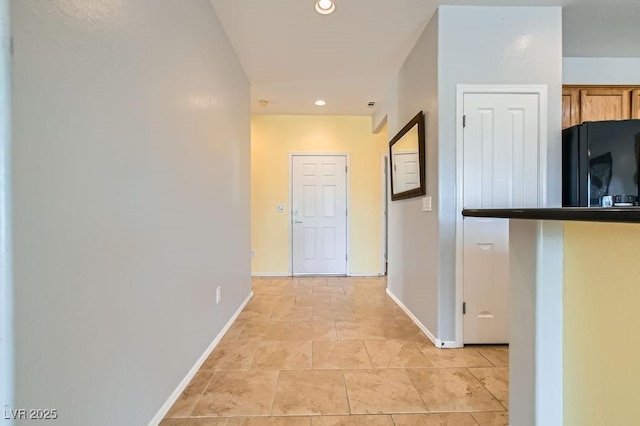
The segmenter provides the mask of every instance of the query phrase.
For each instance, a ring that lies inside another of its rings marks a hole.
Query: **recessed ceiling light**
[[[327,103],[323,100],[319,99],[320,100],[316,100],[315,103],[316,106],[325,106],[326,104]]]
[[[334,2],[331,0],[318,0],[315,5],[315,10],[319,13],[325,15],[331,14],[335,10],[336,6]]]

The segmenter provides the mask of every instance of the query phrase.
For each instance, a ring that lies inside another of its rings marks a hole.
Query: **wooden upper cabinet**
[[[571,89],[563,88],[562,95],[562,129],[567,128],[579,123],[579,105],[578,101],[579,91],[575,89]]]
[[[640,86],[563,86],[562,99],[562,129],[587,121],[620,120],[635,118],[640,119]]]
[[[631,90],[623,89],[582,89],[580,92],[580,118],[581,122],[590,121],[615,120],[631,119]]]
[[[640,89],[636,89],[631,92],[632,96],[631,102],[632,114],[631,113],[633,119],[640,119]]]

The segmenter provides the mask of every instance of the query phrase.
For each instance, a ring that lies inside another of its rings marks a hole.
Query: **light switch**
[[[426,212],[430,212],[432,209],[431,196],[426,196],[428,197],[423,197],[422,202],[422,211]]]
[[[284,212],[285,209],[284,204],[278,204],[276,208],[276,211],[280,213]]]

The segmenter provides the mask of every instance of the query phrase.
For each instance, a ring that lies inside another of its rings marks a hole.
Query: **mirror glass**
[[[425,151],[425,130],[424,115],[421,110],[409,123],[406,124],[390,142],[391,195],[391,200],[397,200],[426,195],[424,149]]]

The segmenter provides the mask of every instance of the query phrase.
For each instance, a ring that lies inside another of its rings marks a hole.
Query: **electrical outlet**
[[[221,288],[219,285],[216,290],[216,304],[220,303],[221,299]]]

